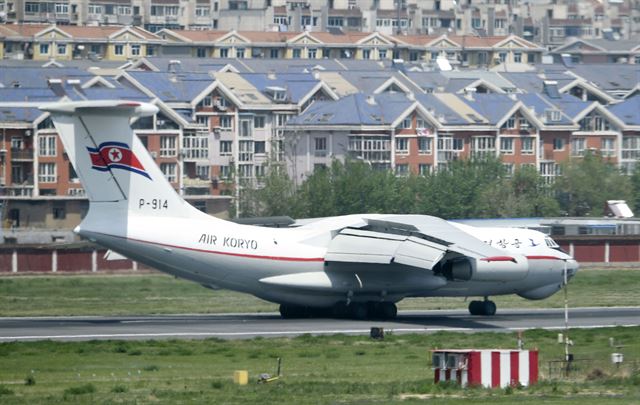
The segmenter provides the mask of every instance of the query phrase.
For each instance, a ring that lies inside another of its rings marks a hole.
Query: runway
[[[401,311],[394,321],[363,321],[336,319],[282,319],[276,313],[260,314],[167,315],[149,316],[95,317],[48,317],[0,318],[0,342],[15,341],[56,340],[65,341],[103,339],[121,340],[125,339],[190,339],[215,338],[232,339],[263,337],[282,337],[306,334],[322,335],[342,333],[347,334],[368,334],[372,326],[383,327],[386,332],[401,333],[427,333],[439,331],[480,332],[486,331],[501,332],[539,328],[554,330],[564,329],[564,309],[500,309],[495,316],[472,316],[464,310]],[[574,328],[597,328],[613,326],[640,326],[640,307],[592,307],[592,308],[572,308],[569,313],[569,327]]]

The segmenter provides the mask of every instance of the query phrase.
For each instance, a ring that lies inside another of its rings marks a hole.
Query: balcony
[[[12,148],[11,151],[11,160],[14,161],[33,161],[34,159],[34,150],[32,149],[20,149]]]
[[[186,189],[186,187],[197,188],[209,188],[211,184],[211,180],[198,178],[194,178],[184,177],[183,180],[183,185]]]

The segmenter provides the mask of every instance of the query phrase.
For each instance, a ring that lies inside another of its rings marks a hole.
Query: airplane
[[[408,297],[485,297],[469,304],[471,315],[495,315],[496,306],[489,296],[512,294],[535,300],[546,298],[559,290],[578,270],[579,264],[544,233],[526,229],[480,228],[425,215],[360,214],[303,220],[285,228],[272,228],[234,223],[205,214],[184,201],[174,190],[130,126],[131,118],[154,115],[159,110],[149,103],[115,100],[48,103],[39,107],[49,113],[90,201],[88,213],[74,231],[81,236],[129,258],[169,274],[213,288],[221,288],[243,292],[277,304],[283,318],[319,315],[360,319],[391,319],[397,316],[397,302]]]

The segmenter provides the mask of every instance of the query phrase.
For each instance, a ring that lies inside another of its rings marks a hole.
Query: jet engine
[[[513,256],[502,256],[479,258],[474,258],[466,256],[443,258],[433,269],[435,274],[441,274],[448,279],[452,280],[467,281],[515,281],[524,279],[527,275],[529,270],[528,262],[527,258],[521,255],[515,255]]]

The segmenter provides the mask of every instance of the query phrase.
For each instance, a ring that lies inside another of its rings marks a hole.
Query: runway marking
[[[341,333],[348,334],[365,334],[370,332],[370,329],[345,329],[343,330],[313,330],[291,331],[264,331],[242,332],[196,332],[158,333],[142,333],[104,334],[60,335],[24,336],[0,337],[0,341],[25,340],[52,339],[88,339],[107,338],[164,337],[210,337],[227,336],[231,337],[240,336],[284,336],[308,334],[317,335],[337,334]],[[536,329],[555,330],[564,330],[565,326],[553,326],[551,327],[529,327],[487,328],[390,328],[385,331],[395,333],[439,332],[441,331],[456,332],[467,332],[471,331],[484,332],[509,331],[519,331]],[[577,326],[571,326],[570,329],[598,329],[610,327],[633,327],[640,326],[640,324],[613,324],[611,325]]]

